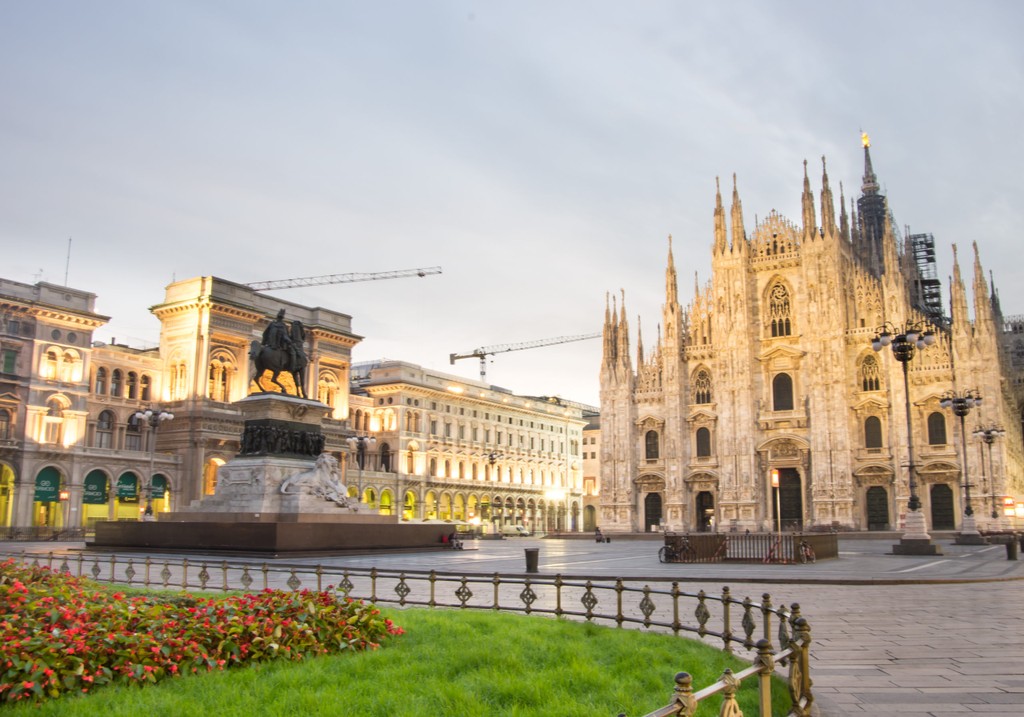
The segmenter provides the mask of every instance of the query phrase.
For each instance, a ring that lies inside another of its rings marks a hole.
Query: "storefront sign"
[[[138,481],[136,475],[129,473],[125,473],[120,476],[117,481],[116,494],[119,501],[126,502],[136,502],[138,499]]]
[[[34,500],[37,502],[55,502],[59,500],[60,480],[60,475],[58,471],[51,466],[42,470],[37,476],[35,486],[35,493]]]
[[[107,479],[105,475],[101,473],[90,473],[85,479],[83,489],[83,504],[89,504],[98,505],[105,504],[109,501],[107,486]]]

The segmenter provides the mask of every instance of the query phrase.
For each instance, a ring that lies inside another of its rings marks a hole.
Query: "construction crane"
[[[257,282],[245,284],[249,288],[259,291],[327,285],[332,284],[414,277],[424,277],[428,275],[441,274],[443,270],[438,266],[432,267],[409,269],[385,272],[339,274]]]
[[[454,353],[450,354],[450,363],[453,364],[458,360],[466,358],[480,358],[480,380],[486,383],[486,357],[494,354],[542,347],[597,338],[601,337],[603,333],[593,333],[581,335],[557,337],[513,344],[508,344],[483,347],[461,354]]]

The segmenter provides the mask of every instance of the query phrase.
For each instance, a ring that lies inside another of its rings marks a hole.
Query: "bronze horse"
[[[272,371],[271,382],[279,387],[281,393],[288,395],[288,389],[276,379],[281,372],[291,373],[298,397],[307,398],[305,390],[305,371],[308,361],[303,348],[305,337],[304,329],[300,321],[292,321],[290,333],[291,342],[294,349],[294,355],[287,349],[278,349],[267,346],[258,341],[253,341],[249,354],[254,363],[255,373],[253,379],[262,392],[267,392],[260,380],[266,370]]]

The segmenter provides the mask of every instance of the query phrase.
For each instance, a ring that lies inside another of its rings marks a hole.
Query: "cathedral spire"
[[[638,313],[638,327],[637,350],[637,366],[639,367],[643,366],[645,362],[644,357],[644,351],[642,335],[642,328],[640,315]]]
[[[993,326],[993,317],[991,301],[987,283],[981,263],[977,242],[973,242],[974,254],[974,279],[973,283],[974,295],[975,326],[977,330],[987,331]]]
[[[616,360],[617,340],[616,325],[614,321],[614,312],[613,305],[614,299],[609,292],[606,292],[606,305],[605,318],[603,330],[603,366],[608,367],[613,366]]]
[[[864,171],[862,187],[862,193],[866,195],[873,195],[878,193],[879,187],[876,176],[873,169],[870,153],[870,139],[867,133],[862,132],[861,138],[864,151]]]
[[[624,380],[631,375],[632,369],[629,354],[629,338],[628,321],[626,316],[625,295],[624,288],[621,292],[620,321],[617,330],[617,337],[618,341],[617,352],[617,356]]]
[[[666,302],[670,305],[678,302],[678,293],[677,278],[672,247],[672,236],[669,234],[668,239],[669,246],[666,273]]]
[[[842,182],[840,182],[840,235],[844,242],[849,243],[850,239],[850,226],[848,216],[846,210],[844,191]]]
[[[719,182],[719,178],[716,176],[716,204],[714,212],[714,240],[713,255],[720,255],[726,252],[728,247],[726,234],[725,217],[722,201]]]
[[[813,240],[817,229],[817,223],[815,213],[813,195],[810,188],[810,184],[808,174],[807,161],[804,159],[804,185],[802,197],[802,209],[804,236]]]
[[[834,206],[833,197],[829,184],[825,156],[822,156],[822,164],[823,170],[822,181],[821,204],[822,229],[825,235],[834,236],[836,231]]]
[[[731,210],[732,228],[732,250],[735,252],[745,252],[746,246],[746,236],[743,222],[742,207],[738,191],[736,174],[734,172],[733,177],[733,189]]]
[[[963,282],[958,259],[957,245],[953,243],[953,275],[950,286],[950,293],[952,325],[954,332],[969,332],[969,318],[967,304],[966,288]]]

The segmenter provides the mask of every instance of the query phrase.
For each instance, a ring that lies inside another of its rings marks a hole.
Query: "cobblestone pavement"
[[[581,540],[515,538],[501,541],[469,541],[467,551],[363,555],[288,559],[288,563],[402,570],[435,570],[439,572],[522,574],[525,569],[524,548],[538,549],[540,574],[679,581],[681,589],[716,591],[728,585],[735,597],[771,595],[775,605],[798,603],[812,628],[812,673],[817,710],[822,717],[910,715],[924,717],[983,715],[990,717],[1021,717],[1024,705],[1024,561],[1008,560],[1005,546],[958,546],[940,539],[945,555],[926,557],[888,555],[894,539],[841,539],[839,558],[808,565],[660,564],[656,556],[659,543],[647,540],[615,540],[608,545]],[[81,550],[81,544],[0,543],[0,549],[42,553],[66,549]],[[222,556],[208,556],[212,563]]]

